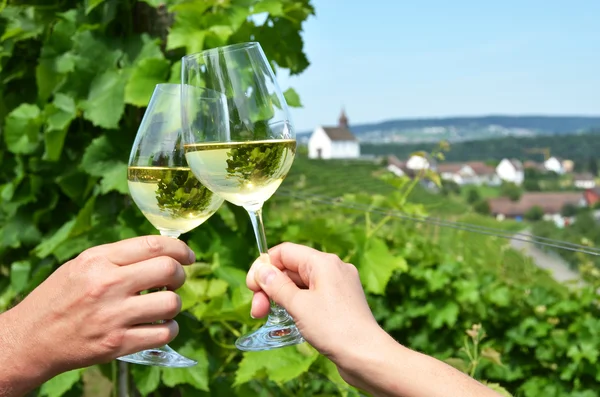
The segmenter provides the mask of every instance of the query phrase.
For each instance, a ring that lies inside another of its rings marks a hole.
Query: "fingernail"
[[[258,271],[258,276],[259,280],[262,285],[268,285],[273,279],[276,275],[275,271],[271,265],[264,265],[256,271]]]
[[[189,257],[190,263],[195,263],[196,259],[196,256],[194,252],[190,249],[189,250]]]
[[[253,313],[250,313],[250,317],[253,319],[256,319],[256,317],[251,314]]]

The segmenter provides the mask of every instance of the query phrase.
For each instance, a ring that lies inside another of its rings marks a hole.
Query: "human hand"
[[[334,361],[339,366],[343,367],[346,360],[350,360],[349,351],[373,346],[373,340],[384,333],[375,320],[369,307],[355,266],[343,262],[336,255],[324,253],[305,246],[288,243],[284,243],[271,249],[269,253],[271,264],[268,264],[267,258],[259,258],[252,266],[247,277],[247,285],[254,293],[251,315],[256,318],[267,316],[269,309],[269,297],[288,311],[293,318],[303,337],[320,352]]]
[[[171,319],[179,313],[182,301],[174,291],[185,282],[185,274],[182,266],[195,262],[195,255],[182,241],[160,236],[145,236],[90,248],[60,267],[18,305],[2,315],[3,331],[7,337],[8,352],[3,348],[6,357],[11,357],[11,364],[23,366],[22,371],[32,371],[37,368],[41,378],[49,378],[61,372],[109,361],[118,357],[146,349],[161,346],[172,340],[178,334],[178,324]],[[139,295],[140,291],[165,286],[167,291]],[[161,324],[150,324],[160,320],[169,320]],[[0,361],[0,367],[8,364]]]

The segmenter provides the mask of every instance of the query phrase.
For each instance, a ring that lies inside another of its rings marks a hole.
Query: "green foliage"
[[[490,214],[491,209],[490,208],[489,202],[486,200],[480,200],[473,205],[474,210],[478,213],[483,215],[487,215]]]
[[[507,182],[503,182],[501,186],[501,195],[509,198],[513,201],[517,201],[521,198],[522,191],[520,187],[513,183]]]
[[[536,205],[536,206],[531,207],[524,215],[525,219],[532,221],[538,221],[542,219],[544,215],[544,211],[541,207]]]
[[[307,0],[165,1],[70,0],[49,6],[6,6],[0,15],[0,113],[3,137],[0,156],[3,160],[0,217],[0,311],[14,304],[46,278],[52,270],[90,246],[155,231],[127,196],[126,162],[143,110],[155,82],[178,81],[179,57],[185,53],[234,42],[259,40],[271,62],[298,74],[308,66],[300,35],[301,24],[313,11]],[[381,166],[371,163],[354,164],[349,178],[327,171],[327,167],[346,167],[346,162],[311,162],[299,157],[280,194],[264,208],[269,244],[292,241],[337,254],[358,267],[374,314],[383,327],[403,344],[443,359],[458,358],[475,377],[503,387],[519,396],[586,396],[596,392],[600,327],[597,301],[592,289],[573,292],[557,284],[502,240],[405,221],[387,215],[386,210],[422,217],[429,210],[464,215],[469,208],[454,197],[441,198],[407,179],[381,175]],[[245,286],[245,272],[258,254],[246,214],[239,208],[226,204],[207,223],[183,237],[197,254],[198,262],[187,269],[188,279],[180,291],[184,312],[179,316],[180,334],[170,346],[200,363],[185,370],[130,365],[132,381],[140,395],[251,396],[358,396],[341,379],[334,366],[307,344],[268,352],[243,353],[234,348],[233,340],[263,323],[248,317],[252,294]],[[59,375],[36,391],[40,396],[93,395],[83,391],[103,389],[115,381],[114,363]],[[486,217],[467,215],[459,220],[517,231],[514,223],[498,223]],[[464,332],[475,324],[481,324],[487,337],[465,347]],[[383,208],[381,214],[346,209],[352,205]],[[268,12],[265,24],[258,26],[248,15]],[[325,194],[336,197],[346,208],[318,197]],[[301,104],[291,91],[285,92],[291,106]],[[581,219],[580,232],[591,232],[589,220]],[[304,198],[288,198],[289,193],[304,193]]]
[[[479,193],[476,189],[473,188],[469,190],[467,194],[467,202],[470,204],[474,204],[481,200],[481,197]]]
[[[561,210],[561,215],[565,217],[571,217],[576,215],[578,211],[578,207],[575,205],[570,203],[566,203]]]

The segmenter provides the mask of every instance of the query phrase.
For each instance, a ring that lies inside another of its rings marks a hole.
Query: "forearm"
[[[39,364],[31,357],[31,352],[36,350],[35,340],[27,340],[20,335],[19,330],[24,329],[26,325],[19,319],[17,314],[14,308],[6,312],[0,314],[0,397],[15,397],[22,396],[44,382],[50,375],[45,373]]]
[[[426,355],[408,349],[394,341],[389,335],[385,334],[373,339],[373,347],[362,352],[356,351],[348,356],[343,363],[338,364],[340,371],[349,383],[378,397],[445,397],[449,396],[472,397],[498,397],[498,394],[465,374],[442,362]]]

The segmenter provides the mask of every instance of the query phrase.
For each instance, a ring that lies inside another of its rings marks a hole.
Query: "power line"
[[[479,234],[492,236],[511,240],[520,241],[587,254],[595,256],[600,256],[600,249],[554,239],[519,232],[511,233],[501,229],[471,224],[465,222],[447,221],[439,218],[406,214],[400,211],[374,206],[343,202],[341,198],[334,198],[321,195],[301,194],[285,189],[280,189],[277,193],[277,195],[341,208],[374,214],[385,215],[400,219],[422,223],[426,223]]]

